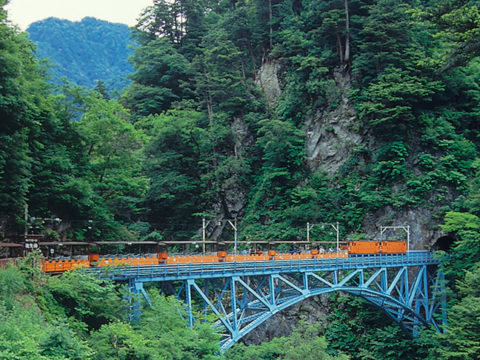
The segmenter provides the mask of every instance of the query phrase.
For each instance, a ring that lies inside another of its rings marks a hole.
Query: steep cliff
[[[307,118],[304,125],[304,129],[306,132],[306,141],[308,166],[313,170],[321,169],[327,172],[331,176],[338,172],[340,168],[348,159],[356,147],[368,142],[366,136],[366,132],[361,130],[360,123],[353,104],[349,97],[351,86],[351,81],[349,73],[338,69],[334,73],[334,91],[335,97],[329,100],[328,106],[314,110],[314,115]]]

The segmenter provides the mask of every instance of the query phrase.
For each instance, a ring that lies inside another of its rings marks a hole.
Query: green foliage
[[[26,290],[25,280],[21,273],[14,267],[8,267],[0,273],[0,287],[1,291],[0,293],[1,299],[6,310],[11,310],[14,306],[14,301],[16,294],[20,293]]]
[[[463,231],[476,230],[480,229],[480,219],[476,216],[468,213],[448,212],[445,216],[445,224],[441,225],[441,227],[444,231],[452,233],[457,233]]]
[[[433,14],[437,17],[437,21],[441,30],[435,35],[444,41],[446,54],[445,59],[445,67],[450,67],[462,65],[480,54],[478,45],[475,39],[479,34],[480,14],[478,4],[474,1],[454,1],[446,2],[439,10],[434,8]]]
[[[2,2],[0,8],[0,113],[1,122],[0,129],[0,215],[7,216],[12,220],[18,220],[18,216],[27,199],[28,188],[31,180],[31,154],[28,142],[30,133],[29,127],[34,126],[35,109],[31,101],[39,99],[35,96],[28,93],[30,87],[37,85],[39,78],[35,70],[36,63],[31,52],[31,45],[24,36],[19,34],[8,24]],[[30,83],[26,79],[31,78]]]
[[[146,340],[139,334],[135,332],[130,324],[119,322],[113,322],[102,326],[99,330],[92,334],[90,341],[90,345],[96,351],[93,359],[98,360],[108,359],[129,360],[145,360],[154,358],[154,354],[153,349],[148,348]]]
[[[342,352],[334,355],[330,354],[327,342],[324,337],[320,336],[319,333],[321,326],[317,325],[313,325],[307,326],[303,324],[289,337],[276,338],[269,342],[265,342],[260,345],[251,345],[247,347],[241,344],[234,346],[225,356],[227,360],[238,360],[242,359],[263,360],[277,359],[288,360],[312,360],[316,359],[325,360],[346,360],[350,358]]]
[[[31,298],[29,298],[27,304],[18,303],[14,308],[8,311],[4,307],[0,305],[0,355],[2,359],[15,360],[29,358],[46,360],[48,358],[41,355],[41,350],[38,345],[44,330],[41,317],[38,309],[32,308]]]
[[[198,98],[204,100],[205,106],[208,110],[210,118],[216,112],[221,111],[226,113],[231,116],[235,116],[246,112],[249,107],[248,94],[245,83],[246,79],[242,77],[242,65],[239,60],[240,52],[233,42],[228,38],[228,34],[223,28],[217,29],[215,28],[205,35],[201,44],[200,43],[201,54],[194,59],[192,66],[195,73],[196,89]]]
[[[168,360],[183,359],[203,359],[214,360],[219,351],[219,336],[213,332],[210,323],[197,324],[193,329],[185,325],[186,313],[182,303],[172,297],[165,298],[164,296],[159,295],[158,291],[153,290],[148,294],[152,302],[152,307],[145,309],[145,313],[141,320],[136,327],[139,333],[143,336],[147,343],[147,347],[155,353],[157,357]],[[159,321],[158,314],[161,314],[161,321]]]
[[[459,280],[456,285],[459,301],[453,305],[448,313],[449,317],[448,319],[449,323],[446,334],[435,334],[436,339],[441,346],[432,347],[431,352],[432,358],[441,359],[453,359],[457,360],[464,359],[474,359],[480,357],[480,344],[478,339],[478,335],[480,330],[480,320],[477,315],[479,310],[480,298],[480,268],[478,268],[478,257],[477,260],[477,267],[472,271],[468,271],[464,274],[463,279]]]
[[[58,318],[51,321],[46,321],[51,315],[46,316],[41,308],[47,293],[52,296],[45,287],[53,278],[47,278],[35,267],[25,263],[18,266],[12,266],[5,269],[0,269],[0,316],[0,358],[13,360],[29,358],[37,360],[45,360],[49,359],[60,360],[68,359],[85,360],[90,359],[91,351],[82,339],[67,324],[67,318],[59,313]],[[35,256],[31,256],[28,261],[34,260]],[[78,284],[79,288],[85,284]]]
[[[158,114],[169,109],[173,102],[181,100],[184,96],[184,91],[181,84],[187,80],[186,74],[188,62],[183,55],[178,52],[174,45],[167,39],[162,38],[152,40],[139,48],[132,58],[136,72],[131,77],[133,81],[127,92],[124,102],[137,114],[141,115]]]
[[[152,303],[152,307],[145,308],[139,323],[129,324],[117,321],[105,324],[91,335],[89,339],[89,345],[94,351],[93,359],[163,359],[167,360],[182,359],[215,359],[219,350],[218,346],[219,338],[213,331],[208,323],[199,325],[195,329],[185,326],[185,310],[180,302],[171,297],[167,298],[159,295],[158,291],[153,290],[148,293]]]
[[[445,270],[451,283],[463,278],[464,270],[471,270],[478,265],[478,258],[480,255],[480,244],[478,240],[480,235],[480,219],[475,215],[467,213],[453,212],[447,212],[445,216],[445,223],[440,227],[445,231],[457,237],[458,241],[454,243],[454,256],[447,262],[448,266]]]
[[[478,306],[480,298],[479,288],[480,264],[479,258],[480,254],[480,219],[473,212],[446,212],[444,223],[440,228],[456,238],[453,247],[453,252],[447,259],[444,266],[448,284],[449,305],[447,309],[448,325],[444,334],[424,334],[424,342],[430,345],[429,358],[434,359],[471,359],[479,357],[480,348],[478,338],[480,324],[478,316],[474,315],[478,313]],[[464,204],[474,204],[467,195],[463,200]],[[469,196],[476,197],[476,192],[472,191]]]
[[[91,359],[92,351],[85,343],[84,341],[80,340],[72,330],[64,323],[53,324],[54,327],[49,328],[44,337],[40,339],[40,353],[48,359],[56,360],[67,359],[78,360]]]
[[[185,320],[186,316],[184,306],[177,300],[160,296],[158,291],[153,290],[148,293],[154,306],[144,309],[140,322],[131,324],[121,321],[127,305],[122,300],[122,295],[111,282],[103,282],[81,270],[68,272],[59,277],[45,276],[36,268],[25,264],[0,270],[0,358],[14,360],[29,358],[37,360],[73,360],[172,359],[216,359],[219,351],[219,336],[214,333],[209,323],[198,324],[194,329],[186,326]]]
[[[401,127],[414,121],[413,109],[419,105],[417,100],[429,101],[430,96],[436,92],[442,90],[442,85],[438,82],[431,82],[428,78],[413,74],[399,68],[389,67],[382,72],[378,77],[377,81],[371,83],[362,95],[362,101],[359,106],[359,112],[361,117],[368,118],[371,125],[378,125],[384,123],[388,123],[392,124],[396,127]]]
[[[73,271],[63,274],[61,278],[51,278],[45,289],[45,298],[50,311],[58,312],[62,315],[67,316],[75,327],[81,328],[83,322],[90,329],[96,329],[111,320],[116,319],[121,315],[117,311],[122,308],[122,303],[115,291],[113,284],[103,282],[81,271]]]
[[[146,197],[147,205],[150,210],[149,215],[152,223],[159,227],[158,221],[161,221],[164,229],[173,226],[179,228],[178,224],[183,224],[192,219],[192,214],[203,210],[205,198],[201,195],[204,190],[201,177],[205,170],[205,163],[201,156],[211,151],[211,146],[208,142],[209,136],[203,126],[205,119],[202,114],[189,109],[171,111],[166,114],[151,118],[148,124],[143,123],[143,126],[151,127],[151,134],[152,140],[147,148],[147,160],[146,165],[147,173],[151,179],[151,185]]]
[[[259,135],[258,143],[263,151],[263,160],[264,166],[268,169],[281,169],[286,171],[291,174],[300,168],[304,157],[303,148],[304,144],[303,139],[303,133],[294,127],[291,123],[274,119],[267,119],[259,122],[260,128],[258,133]]]
[[[92,93],[86,100],[86,109],[80,120],[75,125],[78,132],[82,139],[82,144],[89,157],[90,165],[90,172],[88,179],[93,186],[94,191],[101,196],[117,219],[127,222],[134,220],[138,214],[139,203],[144,197],[148,188],[148,179],[140,173],[143,159],[143,146],[146,140],[142,131],[137,129],[129,122],[128,113],[120,104],[112,100],[107,101]]]
[[[380,359],[384,360],[405,359],[421,359],[426,357],[426,345],[422,342],[408,337],[397,325],[387,318],[386,314],[382,312],[375,306],[356,296],[340,295],[331,298],[335,303],[335,309],[329,316],[329,325],[326,330],[326,338],[332,348],[340,350],[350,355],[352,359]]]
[[[407,212],[413,208],[427,209],[436,222],[446,213],[443,231],[454,237],[453,256],[444,263],[451,295],[452,323],[447,337],[431,336],[418,342],[405,338],[393,324],[363,303],[339,297],[325,334],[326,344],[320,328],[303,328],[287,339],[278,339],[258,347],[236,347],[229,356],[236,358],[344,358],[337,350],[362,359],[423,358],[437,354],[440,358],[478,356],[475,342],[478,323],[464,314],[475,309],[479,249],[480,183],[478,172],[480,69],[478,58],[478,11],[476,2],[436,1],[425,3],[391,0],[271,0],[229,1],[159,0],[144,11],[136,28],[132,83],[120,103],[109,99],[107,80],[93,92],[62,82],[54,96],[46,84],[43,69],[34,58],[31,43],[7,22],[2,0],[0,10],[0,214],[2,237],[23,231],[24,206],[28,203],[30,216],[47,217],[53,214],[64,219],[65,232],[51,237],[84,240],[190,239],[198,234],[200,216],[207,214],[239,219],[240,237],[246,240],[304,240],[306,223],[340,222],[342,237],[351,232],[364,233],[363,226],[384,209]],[[15,359],[15,348],[22,348],[22,357],[103,359],[210,358],[217,353],[218,338],[205,325],[193,330],[184,327],[178,311],[183,312],[176,302],[152,292],[154,306],[138,324],[122,323],[120,295],[112,284],[99,283],[81,272],[47,280],[23,267],[0,272],[0,314],[7,324],[0,327],[2,357]],[[321,153],[317,163],[306,158],[318,134],[307,133],[324,119],[340,119],[332,127],[331,136],[343,137],[335,130],[356,114],[360,118],[348,130],[363,135],[363,145],[348,151],[349,156],[337,172],[324,173],[330,154]],[[310,233],[313,240],[334,239],[332,228],[316,225]],[[260,84],[259,69],[272,70],[281,90],[269,89],[270,82]],[[12,315],[26,321],[20,326],[9,320]],[[263,96],[262,91],[274,90],[275,96]],[[55,28],[67,23],[50,20]],[[448,350],[448,338],[456,339]]]
[[[399,182],[406,178],[407,171],[406,160],[408,156],[408,151],[404,144],[400,142],[394,142],[388,144],[380,149],[377,162],[374,169],[375,174],[381,183]]]
[[[356,101],[360,117],[366,120],[377,129],[377,134],[381,137],[385,134],[398,133],[402,134],[409,128],[415,128],[416,113],[423,108],[428,107],[434,95],[442,92],[446,86],[434,74],[435,69],[425,58],[429,59],[433,56],[430,48],[426,48],[423,43],[427,41],[434,44],[431,31],[426,25],[414,19],[410,5],[392,0],[383,0],[368,6],[369,14],[360,33],[359,41],[360,55],[353,60],[354,71],[360,72],[363,90],[355,90],[359,95]]]

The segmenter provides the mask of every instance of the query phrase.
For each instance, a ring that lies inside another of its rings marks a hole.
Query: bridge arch
[[[232,337],[222,344],[222,351],[226,351],[250,332],[267,321],[272,317],[282,311],[292,306],[309,298],[333,292],[343,292],[355,296],[360,296],[382,310],[393,320],[400,325],[403,330],[411,337],[415,331],[412,325],[428,325],[426,319],[412,309],[393,298],[379,291],[363,290],[361,295],[357,289],[346,287],[344,288],[334,288],[317,291],[312,292],[306,296],[299,296],[287,306],[279,306],[275,311],[267,311],[260,321],[253,323],[248,329],[240,330],[238,334],[235,338]],[[395,312],[381,305],[385,301],[390,301],[390,307],[395,309]]]
[[[384,267],[376,268],[352,269],[347,271],[291,272],[249,276],[230,276],[220,285],[216,283],[217,292],[209,290],[208,282],[191,279],[184,282],[185,295],[183,299],[187,304],[192,325],[194,321],[193,303],[203,302],[205,313],[215,314],[218,318],[216,325],[222,335],[221,350],[225,351],[247,334],[279,312],[308,298],[336,291],[340,291],[362,297],[383,310],[411,336],[415,336],[419,326],[431,324],[438,331],[442,331],[442,323],[446,321],[444,309],[443,275],[440,271],[437,275],[425,265],[412,267],[404,266],[389,268]]]
[[[141,293],[149,303],[148,296],[143,287],[143,283],[160,282],[186,304],[189,325],[193,325],[196,320],[212,315],[216,317],[215,328],[221,335],[221,351],[225,351],[249,332],[277,313],[299,302],[311,297],[335,291],[341,291],[362,297],[381,308],[406,331],[414,337],[419,326],[429,324],[441,333],[446,320],[445,310],[446,306],[444,278],[437,259],[428,251],[412,251],[402,254],[375,254],[316,260],[247,262],[200,264],[168,265],[116,268],[104,273],[102,269],[90,269],[101,277],[129,282],[130,311],[132,316],[137,316]]]

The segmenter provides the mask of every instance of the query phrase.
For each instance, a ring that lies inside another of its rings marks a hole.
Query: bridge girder
[[[233,276],[225,278],[207,279],[185,279],[176,296],[186,303],[188,323],[191,327],[195,322],[206,318],[209,314],[213,314],[217,320],[214,325],[222,336],[221,349],[223,353],[244,336],[277,313],[299,302],[311,297],[338,291],[360,296],[382,309],[410,335],[415,336],[420,325],[432,325],[437,331],[441,331],[446,321],[443,303],[444,301],[443,274],[439,271],[435,277],[427,265],[411,267],[405,266],[394,268],[385,267],[344,271],[340,270],[315,272],[309,271],[301,272],[244,276]],[[143,282],[134,280],[130,287],[134,293],[141,294],[149,304],[148,296],[143,288]],[[136,311],[139,305],[131,307]]]
[[[101,270],[95,270],[101,277],[129,281],[127,292],[129,301],[131,318],[138,316],[141,308],[139,303],[141,296],[150,302],[142,284],[150,282],[163,282],[174,296],[184,301],[187,311],[188,323],[191,327],[197,321],[202,321],[213,316],[216,320],[214,326],[221,335],[221,349],[223,353],[244,336],[277,313],[307,298],[336,291],[340,291],[362,297],[382,309],[410,335],[415,336],[420,325],[432,325],[437,331],[442,332],[446,321],[445,309],[446,303],[443,273],[438,268],[438,264],[429,253],[418,254],[384,255],[373,257],[355,258],[333,262],[310,262],[275,264],[267,262],[263,264],[218,264],[205,266],[184,268],[171,268],[168,272],[166,267],[110,270],[109,275],[102,276]]]

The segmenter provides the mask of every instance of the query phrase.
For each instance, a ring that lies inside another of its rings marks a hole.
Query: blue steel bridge
[[[139,316],[142,298],[151,306],[144,284],[149,283],[159,283],[166,293],[174,294],[185,303],[190,326],[212,314],[216,320],[215,327],[221,335],[221,351],[225,351],[251,331],[277,313],[310,297],[337,291],[360,296],[377,306],[384,311],[410,335],[415,337],[420,326],[431,326],[441,333],[446,321],[446,303],[443,273],[439,269],[440,262],[429,251],[410,251],[402,254],[385,254],[351,255],[347,257],[282,261],[278,260],[246,262],[197,263],[191,264],[168,264],[88,269],[104,279],[128,282],[128,296],[131,318]]]

